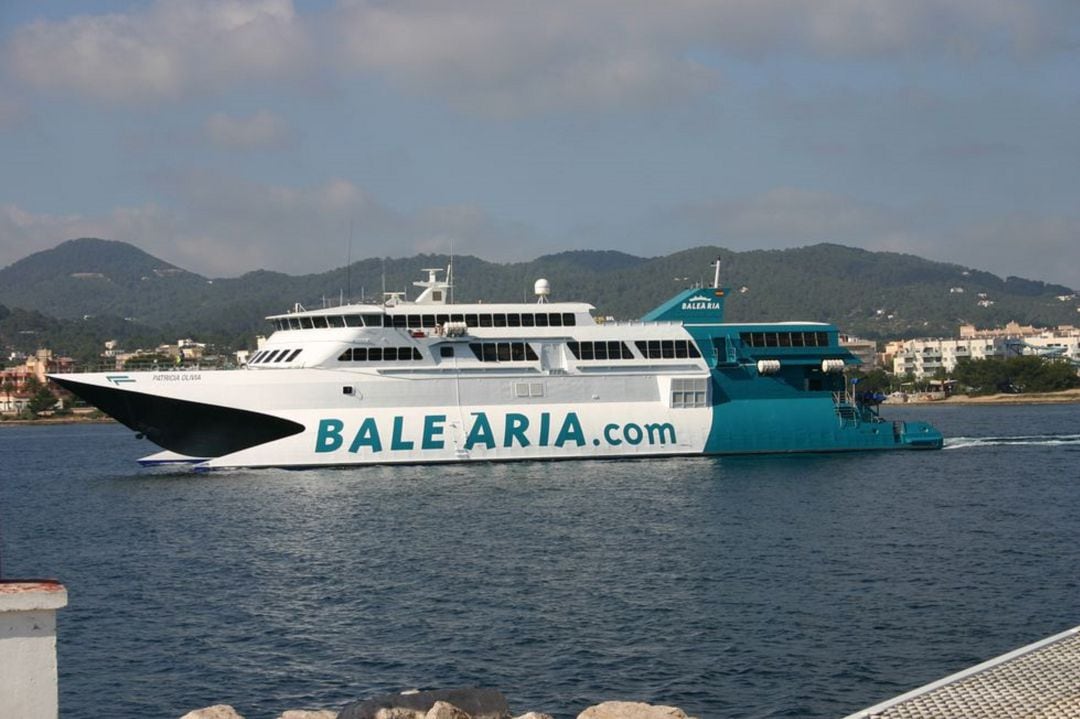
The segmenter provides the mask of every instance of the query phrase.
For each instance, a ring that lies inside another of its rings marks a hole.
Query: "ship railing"
[[[178,365],[172,364],[134,364],[128,365],[111,361],[100,361],[102,362],[81,363],[49,370],[49,374],[77,374],[88,373],[148,371],[160,373],[187,372],[198,372],[215,371],[235,368],[235,366],[224,366],[215,364],[187,363]]]

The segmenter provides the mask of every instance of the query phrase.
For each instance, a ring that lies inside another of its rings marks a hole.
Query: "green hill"
[[[553,299],[582,300],[596,305],[599,314],[634,319],[691,283],[712,281],[711,261],[720,256],[722,283],[733,289],[727,306],[730,321],[824,320],[834,322],[846,331],[872,338],[953,335],[961,322],[990,326],[1012,321],[1045,326],[1077,322],[1077,301],[1060,301],[1056,296],[1073,294],[1069,288],[983,272],[902,254],[875,252],[828,244],[793,249],[740,252],[705,246],[649,259],[611,251],[572,251],[543,256],[527,262],[500,264],[469,256],[454,257],[456,300],[531,301],[533,281],[542,276],[552,283]],[[255,332],[266,332],[265,315],[285,311],[298,302],[309,308],[338,303],[340,298],[376,300],[383,290],[406,290],[415,297],[412,281],[424,278],[423,267],[446,267],[448,256],[421,255],[405,258],[370,258],[320,274],[294,275],[258,270],[238,277],[210,279],[168,264],[126,243],[86,238],[65,242],[49,251],[39,252],[0,270],[0,303],[68,322],[98,322],[101,332],[118,329],[105,318],[123,318],[132,335],[155,333],[166,338],[193,336],[227,345],[249,345]],[[0,341],[11,345],[11,333],[3,330],[10,319],[0,321]]]

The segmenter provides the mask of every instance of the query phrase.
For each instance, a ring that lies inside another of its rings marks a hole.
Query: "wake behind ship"
[[[549,302],[547,281],[536,281],[538,303],[460,304],[450,303],[451,283],[430,269],[415,301],[393,292],[384,304],[356,304],[270,316],[275,330],[242,369],[214,371],[176,370],[51,375],[51,379],[166,450],[139,460],[145,464],[189,462],[201,468],[274,467],[495,460],[553,459],[941,448],[943,435],[925,422],[887,422],[872,400],[850,391],[843,372],[860,361],[840,345],[836,326],[813,322],[732,324],[723,321],[726,290],[719,287],[719,265],[715,286],[686,289],[634,322],[597,322],[588,303]]]

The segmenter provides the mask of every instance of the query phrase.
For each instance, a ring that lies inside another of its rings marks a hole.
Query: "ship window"
[[[389,317],[394,328],[407,328],[408,324],[408,319],[406,315],[393,315]]]
[[[368,361],[382,361],[383,357],[383,348],[377,347],[368,348]]]
[[[363,321],[361,315],[345,315],[344,318],[345,325],[348,327],[363,327]]]
[[[607,351],[609,359],[632,359],[632,354],[627,347],[618,341],[609,341],[607,344]]]
[[[450,321],[455,322],[465,322],[465,315],[461,314],[450,314]]]
[[[274,361],[276,363],[284,361],[289,352],[290,351],[286,349],[281,351]]]
[[[534,325],[538,327],[548,327],[548,315],[544,314],[534,314],[533,317]]]
[[[395,361],[402,357],[401,356],[400,350],[407,348],[387,347],[383,349],[383,361]]]
[[[407,315],[407,323],[409,328],[420,328],[422,323],[422,319],[421,315]]]
[[[482,361],[497,361],[497,352],[495,343],[484,343],[482,346]]]
[[[688,356],[687,342],[684,340],[679,340],[674,342],[675,346],[674,347],[675,357],[680,359],[687,358]]]
[[[301,353],[302,349],[296,349],[291,353],[286,361],[291,362],[295,360],[300,353]]]
[[[695,342],[691,341],[687,341],[688,351],[689,356],[693,358],[700,358],[701,355],[697,347]]]
[[[492,316],[489,314],[482,314],[478,316],[479,320],[479,327],[492,327]]]
[[[266,355],[259,363],[267,363],[273,361],[274,357],[278,354],[279,350],[273,350]]]
[[[594,342],[582,342],[580,346],[581,356],[581,360],[592,360],[595,358],[594,349]]]
[[[800,332],[795,332],[791,333],[790,332],[791,344],[792,347],[804,347],[803,334]]]
[[[670,340],[663,340],[661,344],[662,348],[662,358],[667,359],[674,359],[675,357],[674,342]]]
[[[549,314],[545,316],[545,320],[550,327],[562,327],[561,314]]]
[[[465,317],[466,326],[471,327],[475,327],[479,326],[478,315],[474,314],[467,314]]]
[[[497,361],[510,361],[511,359],[510,344],[505,342],[497,343]]]
[[[576,319],[574,313],[562,313],[562,326],[576,326]]]
[[[507,318],[505,314],[494,314],[492,318],[494,327],[507,327]]]
[[[535,323],[535,317],[532,313],[521,314],[521,326],[526,327],[533,327]]]
[[[822,347],[829,346],[829,340],[827,332],[816,332],[818,345]]]
[[[442,302],[443,298],[443,292],[435,289],[432,293],[432,300],[435,302]]]
[[[701,408],[707,406],[707,378],[673,378],[671,388],[671,408]]]
[[[511,361],[525,361],[525,344],[521,342],[515,342],[511,344]]]
[[[287,321],[288,328],[291,330],[298,330],[302,329],[302,327],[299,318],[288,318]]]
[[[436,325],[443,325],[447,324],[450,320],[450,316],[446,314],[437,314],[436,317]]]
[[[368,348],[364,347],[357,347],[352,350],[352,361],[368,361]]]
[[[302,329],[313,329],[312,319],[309,317],[301,317],[300,320]]]
[[[507,325],[509,327],[520,327],[522,323],[521,322],[521,315],[514,313],[510,313],[506,315]]]
[[[578,342],[574,341],[567,342],[567,347],[576,359],[581,359],[580,350],[580,346]]]
[[[327,319],[323,316],[312,317],[314,328],[324,329],[328,327]]]
[[[351,361],[353,357],[351,356],[352,350],[347,349],[341,353],[338,358],[338,361]]]
[[[782,332],[778,334],[779,344],[780,347],[791,347],[791,333],[787,332]]]
[[[440,357],[447,358],[454,357],[454,349],[453,345],[442,345],[440,348]]]
[[[351,386],[343,386],[342,391],[344,395],[353,395],[354,393],[354,388]]]
[[[426,314],[422,316],[422,326],[425,328],[433,328],[436,324],[436,320],[435,315],[430,315]]]
[[[334,316],[328,316],[327,319],[328,323],[331,328],[340,328],[345,326],[342,316],[332,315]]]
[[[607,346],[606,342],[594,342],[593,345],[593,355],[595,360],[604,360],[608,359]]]
[[[374,314],[362,315],[365,326],[374,327],[384,327],[384,315]]]
[[[648,348],[649,358],[662,358],[661,341],[655,340],[650,340],[648,343]]]
[[[251,356],[248,361],[248,364],[256,364],[261,356],[263,352],[259,351]]]
[[[412,350],[412,360],[421,360],[423,359],[422,355],[418,349],[414,347]]]

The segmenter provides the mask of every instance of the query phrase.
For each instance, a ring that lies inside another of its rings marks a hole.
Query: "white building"
[[[1007,357],[1006,339],[999,337],[992,338],[930,339],[916,339],[890,343],[887,349],[887,354],[891,352],[893,360],[893,373],[902,376],[909,374],[920,380],[930,378],[941,370],[947,373],[952,373],[961,359],[981,360],[996,357]]]
[[[920,380],[931,378],[941,369],[947,374],[954,371],[960,359],[980,360],[1025,355],[1063,358],[1080,365],[1080,329],[1072,326],[1060,326],[1055,329],[1044,329],[1010,323],[1005,327],[978,331],[973,325],[960,326],[960,339],[921,339],[889,342],[886,346],[886,356],[891,356],[893,373],[901,376],[909,374]]]

